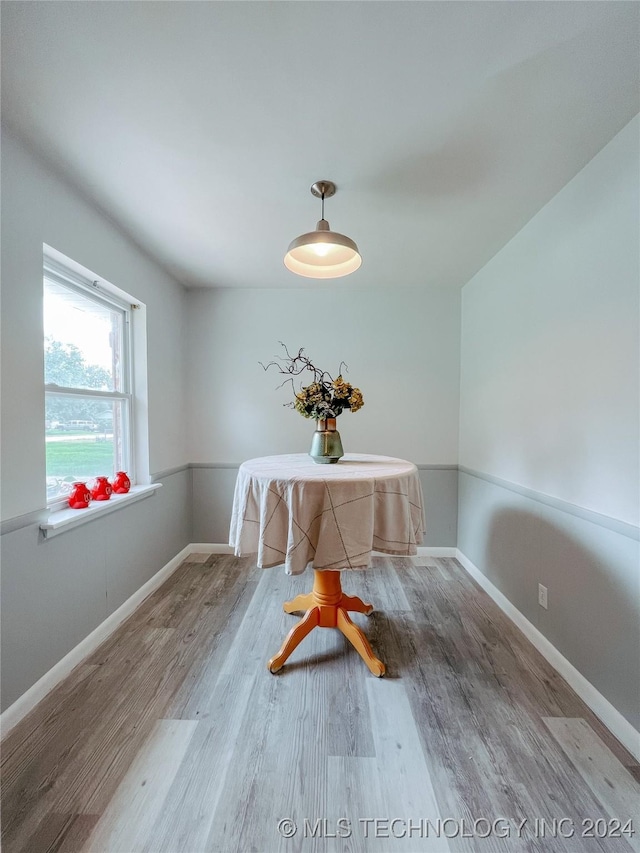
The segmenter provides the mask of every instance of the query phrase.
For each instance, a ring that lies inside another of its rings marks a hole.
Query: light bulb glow
[[[321,279],[342,277],[354,272],[360,267],[362,260],[356,243],[345,235],[331,231],[328,220],[320,219],[315,231],[304,234],[292,241],[284,258],[284,264],[291,272],[304,277]]]

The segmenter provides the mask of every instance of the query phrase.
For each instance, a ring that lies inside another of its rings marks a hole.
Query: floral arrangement
[[[285,344],[281,343],[287,355],[265,365],[260,363],[265,371],[274,366],[283,374],[289,375],[280,387],[290,381],[294,392],[294,401],[283,405],[296,409],[303,417],[319,420],[338,417],[344,409],[349,409],[354,413],[364,406],[362,391],[343,379],[342,373],[343,367],[348,370],[347,365],[341,361],[339,368],[339,375],[335,379],[327,372],[321,370],[314,365],[301,348],[295,356],[291,356]],[[309,385],[303,386],[297,392],[294,378],[304,373],[306,370],[312,375],[313,380]]]

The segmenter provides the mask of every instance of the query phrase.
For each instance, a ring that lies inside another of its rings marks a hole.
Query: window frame
[[[123,431],[123,441],[126,445],[125,466],[132,485],[136,484],[135,429],[134,356],[132,312],[140,306],[122,299],[111,291],[99,280],[85,277],[64,264],[48,255],[45,250],[43,257],[43,295],[46,279],[82,296],[97,305],[122,312],[122,371],[121,375],[122,391],[105,391],[97,389],[89,389],[44,382],[44,397],[51,395],[86,398],[85,399],[120,401],[124,403],[126,427]],[[47,500],[46,504],[50,512],[68,508],[67,498],[58,496]],[[46,435],[46,406],[43,428]],[[45,344],[45,339],[43,334],[43,355]]]

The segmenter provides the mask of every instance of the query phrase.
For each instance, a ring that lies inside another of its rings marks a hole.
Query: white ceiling
[[[357,240],[363,257],[362,268],[340,284],[353,287],[420,286],[461,287],[638,112],[639,5],[634,2],[183,2],[19,2],[2,2],[2,106],[4,119],[187,286],[260,287],[313,287],[313,281],[292,275],[281,262],[289,242],[320,219],[320,204],[308,191],[315,179],[333,179],[339,193],[325,204],[331,227]]]

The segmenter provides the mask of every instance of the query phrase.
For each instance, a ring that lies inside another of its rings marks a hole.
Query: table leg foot
[[[290,655],[299,644],[313,629],[319,625],[320,617],[320,611],[319,607],[312,607],[305,615],[291,630],[287,636],[279,652],[268,661],[268,668],[271,673],[275,673],[280,670]]]
[[[305,612],[314,606],[313,593],[297,595],[293,600],[283,603],[283,609],[285,613]]]
[[[359,627],[351,620],[347,612],[341,606],[337,611],[337,626],[352,644],[363,659],[371,672],[377,677],[382,677],[385,673],[386,669],[384,663],[375,657],[366,637]]]
[[[362,613],[368,616],[373,612],[374,606],[371,604],[363,602],[358,596],[351,596],[343,594],[340,603],[340,605],[344,610],[358,612]]]

